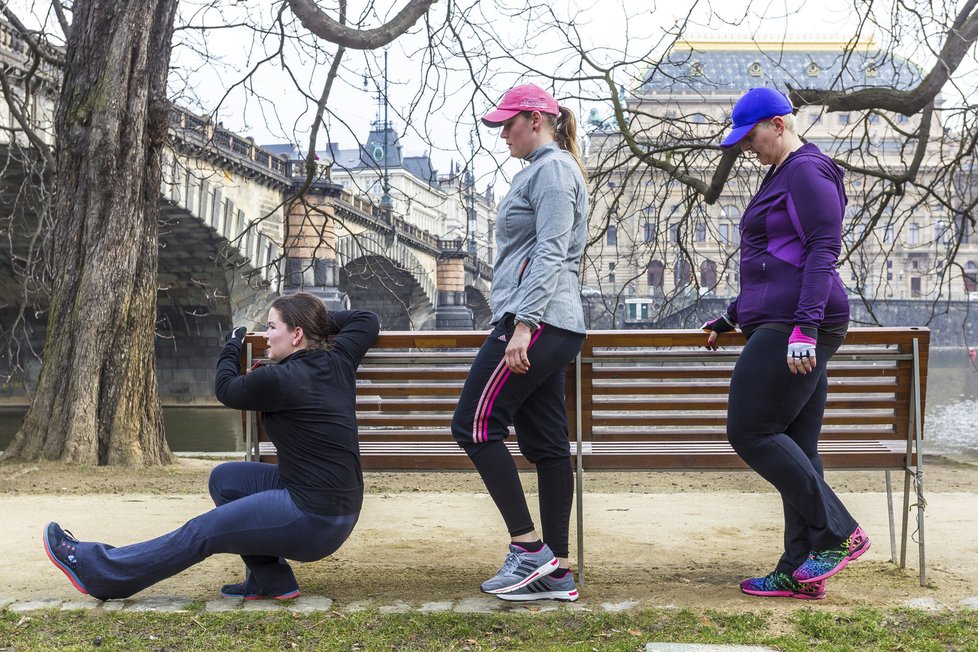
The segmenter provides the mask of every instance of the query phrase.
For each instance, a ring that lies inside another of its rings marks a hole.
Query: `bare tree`
[[[167,97],[167,80],[177,0],[153,0],[131,3],[80,0],[73,4],[63,60],[50,55],[21,21],[13,22],[39,58],[64,67],[56,118],[55,193],[52,238],[59,269],[54,278],[42,366],[37,390],[23,425],[4,457],[15,459],[57,459],[88,464],[160,464],[173,459],[164,438],[154,355],[154,326],[156,318],[157,232],[162,151],[169,127],[170,102]],[[325,18],[311,2],[290,3],[329,38],[351,39],[361,47],[378,47],[393,40],[426,12],[432,1],[412,0],[394,20],[357,41],[357,30],[349,31],[340,22]],[[63,8],[58,4],[57,17],[62,18]]]

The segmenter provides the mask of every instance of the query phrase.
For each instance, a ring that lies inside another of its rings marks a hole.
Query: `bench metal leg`
[[[909,525],[910,496],[911,474],[910,469],[905,469],[904,480],[903,503],[902,524],[902,536],[900,557],[900,561],[899,565],[901,569],[906,569],[906,559],[907,543],[909,535],[908,529]]]
[[[923,480],[924,473],[923,468],[924,460],[922,448],[922,414],[920,376],[919,343],[918,338],[913,338],[913,362],[914,376],[913,387],[914,433],[916,456],[916,468],[915,483],[917,514],[917,524],[919,540],[919,579],[921,587],[926,585],[925,548],[925,532],[924,521],[926,502],[924,497]]]
[[[583,587],[585,583],[584,562],[584,546],[583,501],[584,487],[582,415],[581,376],[581,356],[579,352],[575,362],[575,387],[576,442],[577,440],[576,455],[577,468],[576,479],[576,499],[577,533],[578,572],[579,584]]]
[[[895,564],[897,560],[896,543],[896,527],[893,501],[892,488],[891,472],[888,468],[885,472],[885,481],[887,497],[887,509],[889,529],[891,554],[891,562]]]

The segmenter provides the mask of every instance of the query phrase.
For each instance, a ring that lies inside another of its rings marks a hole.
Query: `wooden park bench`
[[[657,471],[726,471],[748,469],[725,440],[727,394],[731,373],[744,341],[739,333],[721,335],[721,350],[705,349],[706,335],[700,331],[678,330],[589,331],[580,357],[568,367],[566,387],[571,451],[576,460],[576,493],[579,572],[583,583],[585,472],[600,470]],[[923,413],[930,332],[923,328],[853,328],[829,366],[829,396],[819,448],[825,469],[877,469],[885,472],[892,561],[897,562],[896,538],[891,471],[904,472],[902,535],[898,564],[905,569],[911,496],[916,508],[920,582],[925,583],[923,460]],[[450,436],[450,422],[466,373],[485,332],[383,332],[359,368],[357,407],[363,468],[369,470],[474,470],[472,464]],[[275,462],[274,447],[266,438],[255,415],[247,412],[244,418],[246,458]],[[242,356],[242,372],[265,354],[264,337],[249,334]],[[521,468],[528,468],[512,438],[506,442]]]

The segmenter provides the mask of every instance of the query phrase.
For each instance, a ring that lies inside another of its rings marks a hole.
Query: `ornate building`
[[[593,118],[594,131],[589,144],[588,161],[593,181],[592,245],[584,268],[584,295],[598,324],[606,325],[613,314],[615,325],[657,323],[703,298],[727,299],[735,295],[739,286],[737,259],[739,218],[765,171],[750,156],[738,160],[716,204],[706,205],[698,195],[663,171],[641,163],[620,132]],[[844,226],[845,249],[840,272],[850,292],[869,302],[888,299],[977,299],[978,243],[957,211],[962,202],[955,192],[929,192],[928,183],[939,181],[941,140],[949,137],[940,124],[940,110],[933,122],[916,184],[898,184],[903,194],[893,193],[893,183],[858,170],[879,168],[894,176],[904,172],[915,154],[916,139],[910,137],[922,118],[883,113],[827,113],[817,106],[799,109],[795,122],[801,136],[835,158],[846,170],[849,203]],[[624,100],[636,148],[654,150],[658,159],[708,183],[720,159],[716,146],[729,123],[732,106],[744,91],[752,87],[856,89],[875,86],[908,90],[918,84],[923,76],[916,64],[877,49],[872,42],[849,43],[812,41],[781,43],[713,41],[680,43],[647,71],[640,86]],[[959,265],[947,267],[955,246]]]

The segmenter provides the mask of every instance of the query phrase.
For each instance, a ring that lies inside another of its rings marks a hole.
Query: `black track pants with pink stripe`
[[[524,534],[534,529],[516,467],[503,442],[508,437],[510,425],[514,427],[520,452],[526,459],[537,466],[543,539],[559,558],[567,556],[569,520],[573,496],[573,473],[570,458],[564,384],[565,368],[582,349],[584,335],[543,324],[534,334],[528,352],[530,370],[525,374],[512,374],[505,365],[504,354],[514,329],[513,316],[508,314],[496,326],[480,349],[466,379],[452,423],[453,437],[470,457],[483,479],[512,536]]]

